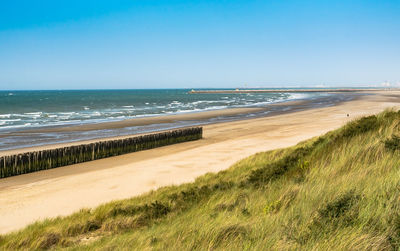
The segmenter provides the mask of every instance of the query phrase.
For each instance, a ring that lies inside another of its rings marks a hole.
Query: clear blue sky
[[[400,1],[371,0],[318,1],[296,0],[252,1],[155,1],[56,0],[2,0],[0,7],[0,89],[59,89],[124,88],[240,87],[246,83],[250,86],[314,86],[323,84],[329,86],[371,85],[389,81],[396,83],[400,82]]]

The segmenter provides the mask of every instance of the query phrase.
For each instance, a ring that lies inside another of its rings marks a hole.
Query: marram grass
[[[239,162],[226,171],[202,176],[192,183],[162,188],[139,197],[108,203],[91,210],[82,210],[70,216],[38,222],[20,231],[0,237],[0,249],[10,250],[25,249],[106,250],[316,250],[396,250],[400,248],[400,112],[386,111],[378,115],[362,118],[339,129],[301,143],[293,147],[256,154]]]

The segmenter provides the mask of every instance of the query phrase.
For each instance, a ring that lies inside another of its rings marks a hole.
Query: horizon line
[[[283,87],[201,87],[193,88],[189,87],[175,88],[101,88],[97,89],[93,88],[81,89],[0,89],[1,92],[6,91],[64,91],[92,91],[113,90],[185,90],[214,89],[219,90],[240,89],[244,90],[249,89],[329,89],[352,88],[368,88],[391,89],[399,89],[400,86],[377,86],[379,85],[371,86],[361,86],[363,85],[355,86],[347,85],[345,86],[311,86],[313,87],[307,86]]]

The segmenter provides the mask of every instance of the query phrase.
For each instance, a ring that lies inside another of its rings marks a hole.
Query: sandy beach
[[[360,97],[349,102],[342,102],[335,106],[302,110],[260,118],[213,124],[204,126],[204,139],[115,157],[8,178],[0,180],[0,233],[5,233],[19,229],[37,220],[69,214],[86,207],[93,207],[112,200],[127,198],[147,192],[162,186],[174,185],[192,181],[197,177],[209,172],[217,172],[228,168],[237,161],[255,153],[289,146],[339,127],[347,122],[360,116],[379,112],[390,107],[400,107],[400,91],[386,91]],[[109,124],[108,126],[124,126],[120,124]],[[102,124],[95,125],[101,128],[108,125]],[[205,113],[197,116],[207,116]]]

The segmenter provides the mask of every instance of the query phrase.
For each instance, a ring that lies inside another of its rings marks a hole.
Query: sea
[[[215,118],[208,121],[177,121],[171,124],[139,126],[114,130],[107,130],[87,132],[31,133],[23,133],[27,130],[50,127],[55,127],[115,121],[155,116],[164,116],[175,114],[192,113],[230,108],[253,107],[264,107],[272,104],[295,100],[315,100],[331,106],[331,102],[325,102],[334,94],[324,93],[256,93],[224,94],[220,93],[204,94],[190,94],[190,89],[145,89],[143,90],[68,90],[34,91],[0,91],[0,151],[39,145],[98,138],[102,137],[134,134],[201,124],[238,119],[232,116]]]

